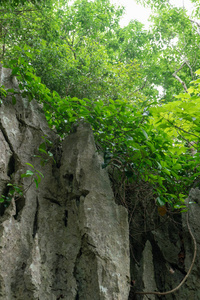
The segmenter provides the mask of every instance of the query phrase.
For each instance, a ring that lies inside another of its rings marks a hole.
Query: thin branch
[[[187,60],[185,62],[188,67],[189,67],[191,74],[192,79],[194,80],[194,77],[192,68]]]
[[[165,118],[166,120],[167,121],[174,127],[181,131],[182,131],[190,135],[192,135],[198,138],[199,140],[199,136],[196,135],[196,134],[189,132],[178,126],[174,124],[169,120]]]
[[[76,61],[76,53],[73,48],[73,44],[71,45],[68,40],[67,38],[65,39],[73,54]],[[73,42],[72,41],[72,43],[73,43]]]
[[[139,88],[133,91],[133,93],[135,93],[141,90],[145,87],[147,80],[148,79],[145,79],[144,84]]]
[[[186,57],[184,57],[185,63],[189,68],[190,70],[192,79],[194,79],[193,71],[191,66],[190,66],[189,62]],[[173,47],[175,50],[176,51],[181,55],[182,55],[181,51],[175,47]]]
[[[187,87],[184,81],[181,80],[181,79],[177,74],[184,66],[186,63],[185,61],[184,63],[182,63],[181,67],[172,74],[172,76],[176,78],[183,86],[183,87],[186,92],[187,93],[188,93],[187,88]]]
[[[74,46],[74,42],[75,36],[76,31],[74,30],[73,30],[72,43],[72,48]]]
[[[200,29],[200,23],[197,22],[197,21],[190,19],[189,20],[193,23],[195,23]]]
[[[197,22],[197,21],[190,19],[189,19],[191,23],[193,23],[197,25],[198,29],[200,29],[200,23]],[[196,30],[197,34],[200,35],[200,34],[199,30]],[[195,27],[195,29],[196,29],[196,28]]]

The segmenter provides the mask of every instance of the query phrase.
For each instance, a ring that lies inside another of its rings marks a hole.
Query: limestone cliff
[[[100,167],[102,162],[96,150],[93,135],[91,129],[88,125],[82,124],[59,145],[59,140],[55,133],[49,129],[39,106],[35,101],[29,102],[25,99],[18,97],[16,105],[12,105],[10,97],[3,101],[0,111],[0,194],[7,195],[9,191],[7,184],[11,182],[23,187],[24,192],[22,197],[15,197],[9,206],[5,208],[5,203],[1,204],[0,231],[0,300],[31,300],[35,299],[46,300],[56,300],[60,299],[73,300],[95,300],[106,299],[121,300],[128,299],[129,289],[129,247],[128,218],[126,209],[115,203],[107,172]],[[43,167],[40,166],[40,160],[32,155],[38,155],[38,149],[44,135],[53,142],[56,164],[50,161]],[[30,163],[45,175],[37,189],[31,182],[31,178],[21,178],[21,174],[25,173],[28,167],[25,163]],[[8,88],[17,87],[17,81],[10,76],[10,71],[1,67],[0,72],[0,83]]]
[[[126,192],[126,201],[122,203],[114,197],[107,171],[101,167],[102,161],[96,150],[93,134],[89,125],[82,123],[61,142],[55,132],[49,129],[41,108],[35,101],[30,102],[20,96],[17,97],[17,102],[14,106],[10,95],[0,105],[0,195],[8,196],[10,187],[6,184],[15,184],[23,189],[23,196],[16,195],[10,200],[0,204],[0,300],[101,300],[143,300],[147,299],[186,300],[200,300],[200,252],[199,248],[200,240],[198,219],[200,215],[200,191],[192,188],[188,201],[194,203],[189,205],[189,223],[197,243],[197,257],[191,273],[185,284],[176,293],[160,296],[152,294],[142,295],[136,292],[155,291],[166,292],[180,284],[190,267],[193,255],[193,244],[186,220],[186,214],[168,214],[160,216],[152,200],[151,189],[147,183],[138,193],[137,186]],[[51,160],[41,167],[38,148],[43,141],[44,136],[52,141],[55,163]],[[0,67],[0,83],[6,87],[18,89],[18,83],[9,70]],[[45,175],[37,189],[31,178],[21,177],[30,166],[25,163],[29,163]]]

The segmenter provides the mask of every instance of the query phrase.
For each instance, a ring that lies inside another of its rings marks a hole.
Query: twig
[[[190,22],[191,22],[197,25],[197,28],[193,27],[197,33],[199,36],[200,34],[199,30],[200,28],[200,23],[198,23],[198,22],[191,19],[190,18]]]
[[[76,53],[74,49],[73,48],[73,42],[72,40],[72,45],[70,45],[70,44],[67,38],[65,39],[73,54],[76,61]]]
[[[186,62],[185,60],[186,65],[189,67],[191,74],[192,79],[194,79],[194,77],[193,73],[192,68],[187,60]]]
[[[185,56],[184,60],[185,58],[185,64],[189,67],[192,79],[194,79],[193,71],[191,66],[190,66],[189,62]],[[182,54],[180,50],[175,47],[172,47],[179,53],[182,57]]]
[[[193,23],[195,23],[200,29],[200,23],[197,22],[197,21],[190,19],[189,20]]]
[[[133,93],[135,93],[143,89],[145,86],[147,82],[147,79],[145,79],[144,84],[139,88],[133,91]]]
[[[186,92],[187,93],[188,93],[187,88],[187,87],[184,81],[181,80],[181,79],[177,74],[184,66],[186,63],[185,61],[184,63],[182,63],[181,67],[172,74],[172,76],[176,78],[183,86],[183,87]]]
[[[190,135],[192,135],[198,138],[199,140],[199,136],[193,133],[189,132],[178,126],[174,124],[169,120],[165,118],[167,120],[165,121],[169,121],[167,122],[171,124],[171,125],[179,130],[184,132]],[[186,141],[188,141],[187,139]]]

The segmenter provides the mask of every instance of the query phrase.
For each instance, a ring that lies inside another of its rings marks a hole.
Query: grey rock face
[[[191,190],[187,201],[189,209],[189,224],[193,234],[196,240],[197,246],[197,253],[195,262],[191,273],[182,290],[180,299],[185,299],[184,296],[189,299],[200,300],[200,279],[199,281],[200,275],[200,234],[199,230],[200,208],[200,189],[196,188]],[[189,233],[188,234],[188,229],[186,219],[186,215],[182,215],[182,220],[184,236],[185,254],[185,266],[188,271],[192,260],[193,254],[193,248],[194,248],[192,239]]]
[[[168,291],[180,284],[190,267],[193,255],[193,243],[186,223],[186,214],[159,216],[154,204],[151,200],[151,187],[145,186],[143,194],[134,202],[137,192],[132,193],[133,207],[129,209],[129,228],[127,218],[127,212],[125,208],[115,203],[107,172],[101,168],[102,159],[97,153],[91,128],[86,124],[82,123],[65,139],[61,145],[57,136],[48,126],[39,106],[35,101],[30,102],[18,96],[16,106],[12,105],[11,97],[7,97],[0,106],[0,195],[8,195],[9,189],[7,184],[11,182],[21,186],[24,190],[23,196],[13,198],[9,206],[0,205],[0,300],[108,300],[143,300],[147,299],[145,295],[134,294],[135,291]],[[189,223],[197,243],[197,257],[190,276],[184,284],[176,293],[159,297],[155,295],[147,295],[149,299],[178,300],[200,300],[200,240],[199,227],[200,205],[200,189],[192,189],[188,198],[189,212]],[[38,148],[45,136],[54,143],[54,147],[51,151],[55,154],[57,165],[50,161],[43,167],[40,166],[40,159],[33,157],[38,154]],[[31,178],[21,178],[21,174],[25,173],[27,169],[32,169],[25,163],[30,163],[45,175],[37,189],[31,182]],[[11,78],[9,69],[3,69],[0,64],[0,83],[9,88],[18,88],[18,84],[15,78]],[[131,272],[129,270],[129,233],[131,242]],[[133,287],[129,295],[130,281]]]
[[[0,300],[56,300],[60,299],[73,300],[123,300],[128,299],[129,289],[129,240],[127,214],[126,209],[115,203],[107,172],[101,168],[101,159],[97,153],[91,129],[88,125],[81,124],[74,133],[66,137],[61,148],[63,154],[56,154],[60,164],[47,163],[44,167],[40,167],[40,160],[32,156],[38,154],[37,149],[43,141],[42,136],[46,135],[55,145],[54,153],[58,142],[56,134],[49,129],[45,119],[37,103],[33,101],[30,103],[25,99],[18,97],[16,106],[12,105],[8,96],[0,107],[0,195],[8,193],[7,183],[12,182],[22,186],[25,191],[21,198],[12,200],[9,206],[5,207],[1,203],[0,212]],[[21,174],[30,168],[25,163],[30,163],[45,175],[37,190],[31,182],[31,178],[21,178]],[[10,71],[0,67],[0,83],[9,88],[17,87],[17,81],[10,77]]]
[[[146,295],[134,294],[133,291],[137,292],[167,292],[177,287],[186,275],[191,265],[194,253],[194,243],[189,231],[186,219],[187,215],[186,213],[171,215],[166,215],[162,217],[156,212],[151,216],[151,220],[146,217],[147,224],[146,225],[147,230],[140,234],[135,235],[135,239],[131,246],[134,254],[131,265],[131,276],[135,282],[128,300],[135,300],[156,299],[179,300],[200,300],[200,282],[199,278],[200,270],[200,240],[199,227],[200,205],[200,189],[191,189],[187,202],[189,210],[188,213],[189,225],[197,243],[197,254],[195,262],[191,272],[185,283],[174,293],[160,296],[148,294]],[[133,232],[137,230],[135,221],[139,222],[136,216],[131,222],[131,228]],[[142,212],[143,208],[141,204],[140,208]],[[153,211],[151,206],[149,212]],[[142,217],[139,217],[141,222]]]

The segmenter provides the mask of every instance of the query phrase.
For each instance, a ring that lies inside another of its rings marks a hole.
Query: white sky
[[[137,5],[135,1],[133,0],[111,0],[111,3],[124,6],[126,11],[124,16],[120,23],[120,24],[122,27],[128,25],[129,21],[132,19],[136,19],[145,25],[145,28],[149,28],[147,27],[151,24],[148,21],[149,15],[150,17],[151,10],[140,5]],[[170,0],[170,3],[178,7],[182,7],[184,6],[188,11],[190,15],[193,6],[190,1],[191,0]]]

